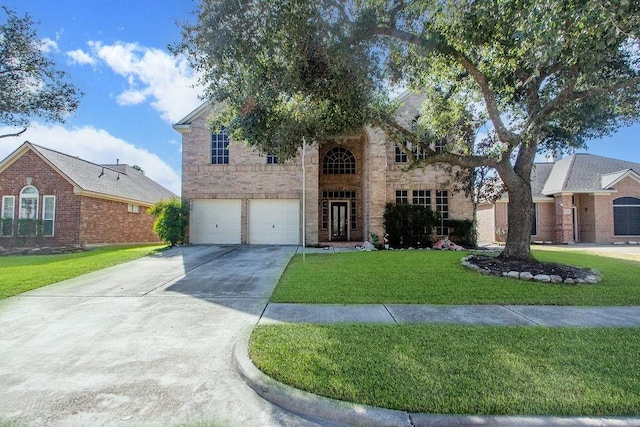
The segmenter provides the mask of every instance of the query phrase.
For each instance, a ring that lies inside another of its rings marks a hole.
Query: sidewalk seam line
[[[543,325],[533,320],[513,309],[505,305],[502,305],[500,306],[506,309],[524,319],[532,323],[537,326],[543,326]]]
[[[399,323],[395,318],[388,308],[386,304],[382,304],[383,306],[390,316],[395,324],[399,324]]]

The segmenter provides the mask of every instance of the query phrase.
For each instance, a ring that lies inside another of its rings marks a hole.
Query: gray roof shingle
[[[26,142],[35,151],[48,161],[78,187],[82,191],[151,205],[159,201],[178,196],[130,166],[125,164],[113,165],[100,165],[47,148]]]
[[[586,153],[577,153],[560,160],[555,163],[541,194],[548,195],[563,191],[572,192],[591,192],[605,189],[607,180],[603,181],[603,176],[609,175],[611,179],[616,173],[619,177],[627,171],[631,170],[640,175],[640,164]],[[612,182],[610,178],[607,182]]]

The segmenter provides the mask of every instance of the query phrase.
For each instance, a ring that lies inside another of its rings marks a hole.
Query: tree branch
[[[618,82],[613,85],[605,87],[596,87],[582,91],[574,91],[574,87],[575,79],[570,83],[567,88],[563,89],[557,97],[543,108],[537,116],[532,120],[530,125],[540,125],[549,115],[568,102],[584,99],[597,94],[608,93],[623,89],[637,85],[640,85],[640,77],[635,77],[635,78]]]
[[[17,137],[24,133],[27,129],[27,127],[26,127],[20,131],[16,133],[10,134],[6,134],[0,135],[0,138],[13,137]]]

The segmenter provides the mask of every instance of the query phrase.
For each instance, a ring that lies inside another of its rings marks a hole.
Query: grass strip
[[[125,246],[103,247],[77,253],[54,255],[16,255],[0,257],[0,269],[1,273],[0,288],[0,299],[6,298],[24,292],[104,268],[139,258],[162,249],[166,245],[137,245],[135,246]]]
[[[640,412],[640,328],[557,328],[535,327],[493,327],[442,325],[303,325],[260,326],[253,332],[250,342],[250,356],[259,369],[279,381],[322,396],[369,405],[420,413],[498,415],[614,416],[638,416]]]
[[[581,253],[567,252],[535,251],[537,260],[597,269],[603,275],[603,279],[598,285],[584,285],[544,284],[482,275],[464,268],[459,262],[466,252],[432,251],[379,251],[374,252],[351,252],[331,254],[319,254],[297,255],[292,258],[272,296],[271,302],[356,304],[379,303],[461,304],[577,305],[582,306],[640,305],[640,262],[609,258]]]

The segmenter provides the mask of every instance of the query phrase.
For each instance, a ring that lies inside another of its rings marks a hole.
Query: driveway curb
[[[509,426],[616,426],[626,427],[640,426],[640,418],[631,418],[611,417],[607,418],[587,417],[514,416],[466,416],[411,413],[363,405],[327,398],[303,391],[275,380],[258,369],[248,357],[248,341],[241,340],[234,345],[234,363],[237,371],[243,379],[256,393],[269,402],[295,414],[309,418],[352,426],[409,426],[413,427],[428,426],[475,426],[486,425]]]

